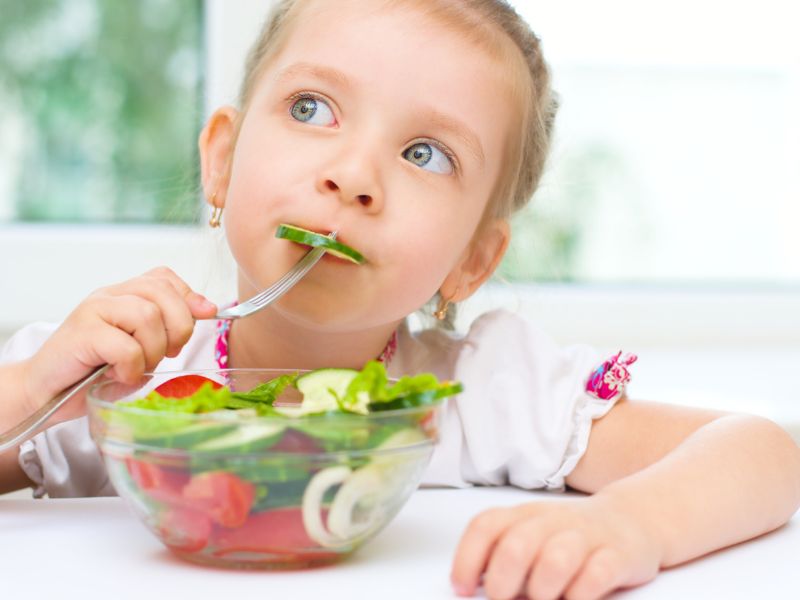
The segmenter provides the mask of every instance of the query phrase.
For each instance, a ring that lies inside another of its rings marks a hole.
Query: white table
[[[198,567],[175,559],[133,516],[119,498],[67,499],[60,500],[0,499],[0,598],[22,598],[126,600],[150,598],[160,600],[318,599],[331,600],[456,598],[449,587],[448,576],[453,550],[469,518],[484,508],[540,499],[557,499],[559,495],[527,492],[508,488],[484,488],[467,490],[419,490],[385,531],[346,561],[332,567],[292,572],[237,572]],[[614,598],[629,600],[698,598],[705,599],[800,598],[800,516],[796,516],[786,527],[758,539],[661,573],[655,581],[643,587],[615,594]]]

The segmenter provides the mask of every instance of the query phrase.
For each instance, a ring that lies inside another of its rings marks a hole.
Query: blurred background
[[[487,307],[502,306],[531,315],[563,343],[582,341],[610,350],[623,347],[641,354],[631,395],[760,413],[792,425],[800,393],[790,376],[800,372],[800,43],[796,34],[800,8],[795,0],[677,0],[667,3],[518,0],[512,3],[541,37],[561,100],[554,148],[545,179],[529,209],[515,219],[513,243],[495,281],[461,308],[460,329]],[[244,56],[270,6],[267,0],[0,0],[0,312],[0,342],[26,322],[60,319],[91,290],[166,263],[202,292],[221,302],[230,298],[234,273],[222,239],[208,230],[205,206],[199,193],[196,138],[205,116],[218,105],[235,101]]]

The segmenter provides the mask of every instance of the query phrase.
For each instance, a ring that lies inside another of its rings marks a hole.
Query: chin
[[[345,298],[327,298],[319,294],[294,294],[290,291],[274,305],[274,309],[283,318],[293,324],[306,328],[312,328],[327,332],[333,332],[351,330],[354,323],[359,323],[358,315],[353,314],[354,305]]]

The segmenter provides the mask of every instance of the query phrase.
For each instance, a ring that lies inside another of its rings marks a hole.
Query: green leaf
[[[431,389],[422,390],[409,393],[384,402],[370,403],[368,408],[372,412],[376,412],[409,408],[415,408],[428,405],[434,405],[444,398],[463,392],[463,387],[460,383],[448,382],[437,383],[436,387]]]
[[[390,385],[384,365],[377,361],[370,361],[351,382],[342,398],[336,398],[340,408],[345,411],[365,414],[370,411],[391,410],[401,408],[410,408],[434,404],[444,398],[464,391],[461,384],[447,381],[439,382],[435,375],[428,373],[419,374],[414,376],[403,376],[395,383]]]
[[[210,382],[204,384],[191,395],[181,398],[172,398],[163,396],[157,392],[153,391],[143,398],[130,401],[122,401],[118,404],[128,407],[165,412],[182,413],[190,413],[194,414],[210,412],[227,408],[230,404],[234,404],[238,408],[243,407],[235,401],[229,388],[223,387],[215,389]]]
[[[283,392],[289,386],[295,386],[299,373],[281,375],[258,386],[247,392],[232,392],[233,397],[239,399],[272,406],[274,402]]]

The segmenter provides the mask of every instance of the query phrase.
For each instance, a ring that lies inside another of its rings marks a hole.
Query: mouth
[[[338,235],[334,239],[331,235],[331,231],[325,232],[302,228],[294,225],[280,224],[276,232],[276,237],[284,239],[308,247],[322,247],[326,253],[325,259],[336,259],[332,262],[341,262],[361,265],[367,261],[359,251],[344,243]]]

